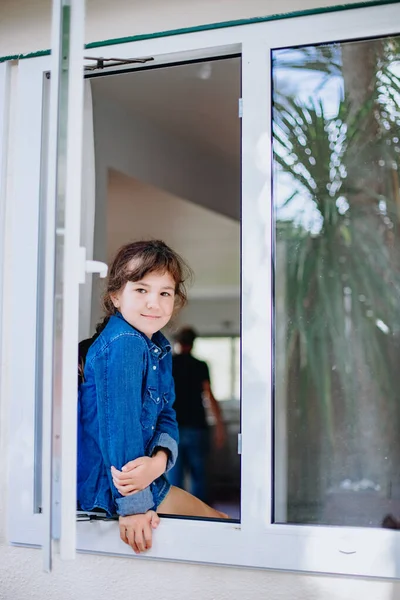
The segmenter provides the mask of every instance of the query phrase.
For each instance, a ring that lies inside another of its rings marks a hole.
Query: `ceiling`
[[[238,117],[238,100],[240,96],[240,58],[229,59],[142,70],[122,74],[91,78],[93,93],[97,96],[118,104],[126,111],[143,117],[161,128],[237,166],[240,154],[240,121]]]

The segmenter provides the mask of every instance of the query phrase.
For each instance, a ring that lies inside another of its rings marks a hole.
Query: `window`
[[[198,359],[206,361],[209,367],[211,381],[215,397],[220,401],[240,399],[240,337],[200,337],[196,339],[193,353]]]
[[[397,50],[400,5],[391,4],[286,20],[252,24],[138,41],[101,48],[102,56],[153,56],[155,64],[242,54],[242,274],[241,375],[242,396],[241,523],[208,523],[175,519],[164,519],[149,557],[267,568],[397,578],[400,543],[397,532],[369,526],[368,504],[383,502],[385,512],[396,493],[395,450],[394,446],[376,453],[371,474],[361,467],[365,458],[362,431],[371,424],[375,446],[394,439],[395,397],[386,388],[396,382],[395,357],[396,306],[392,303],[397,283],[397,212],[393,210],[393,199],[398,191],[396,141],[393,126],[398,119]],[[14,133],[13,195],[8,201],[14,226],[9,247],[14,285],[4,286],[10,293],[12,310],[7,327],[12,443],[10,450],[10,539],[11,543],[41,545],[44,529],[50,522],[50,511],[35,512],[35,374],[36,350],[39,220],[43,179],[41,160],[45,73],[52,67],[48,56],[20,61],[18,68],[17,129]],[[365,160],[377,171],[372,183],[370,169],[361,174],[360,152],[366,150],[361,139],[351,155],[343,156],[351,110],[344,111],[336,86],[357,68],[344,72],[338,56],[357,46],[361,55],[366,39],[371,50],[378,48],[379,58],[371,72],[378,92],[374,114],[379,111],[382,124],[376,139],[388,141],[378,150],[374,144]],[[76,524],[77,550],[134,556],[119,539],[116,522],[80,522]],[[235,365],[235,377],[221,384],[221,395],[238,395],[238,341],[223,339],[211,343],[225,345],[225,365]],[[312,182],[322,185],[328,219],[339,221],[327,254],[304,252],[313,243],[322,250],[328,239]],[[355,190],[339,193],[338,186],[351,171],[369,191],[368,200],[358,202],[363,219],[350,220]],[[60,522],[75,531],[75,507],[56,495],[53,499],[53,537],[58,537]],[[358,384],[366,388],[368,411],[364,416],[356,405],[347,413],[355,365],[356,360]],[[363,284],[341,279],[339,293],[325,290],[341,275],[350,276],[349,263],[355,271],[363,265]],[[329,453],[339,430],[353,447],[341,465],[342,449]],[[64,247],[68,259],[78,263],[79,242],[75,239]],[[64,306],[78,297],[78,282],[64,288]],[[302,324],[301,317],[322,319],[319,335]],[[298,68],[300,58],[322,66],[305,76]],[[363,514],[351,520],[352,503],[362,497]],[[316,139],[326,155],[323,168],[312,145]],[[74,389],[56,401],[74,407]],[[319,264],[305,263],[307,278],[298,261],[325,256]],[[61,444],[68,442],[68,418],[64,415]],[[308,298],[307,287],[317,274],[322,277]],[[53,457],[53,482],[58,483],[60,465]],[[75,345],[63,346],[73,365]],[[301,485],[291,476],[299,467],[304,476]],[[349,250],[357,239],[364,254]],[[64,232],[68,237],[74,226],[67,218]],[[348,435],[348,414],[356,419],[350,423],[355,436]],[[321,295],[320,312],[309,313]],[[61,469],[74,468],[73,461],[61,463]],[[362,224],[366,236],[353,237]],[[373,257],[366,247],[367,240],[376,251]],[[78,317],[67,322],[75,336],[74,324]],[[355,351],[348,357],[348,339]],[[44,312],[46,325],[54,315]],[[318,359],[311,369],[310,356]]]
[[[278,522],[380,527],[400,510],[400,480],[398,476],[398,425],[399,419],[398,338],[400,327],[398,297],[400,286],[399,188],[400,142],[400,35],[374,39],[282,49],[273,52],[274,197],[276,238],[276,386],[275,407],[278,427],[289,432],[284,443],[278,438],[275,445],[275,469],[286,477],[286,510],[275,515]],[[284,502],[275,488],[277,504],[282,510]]]

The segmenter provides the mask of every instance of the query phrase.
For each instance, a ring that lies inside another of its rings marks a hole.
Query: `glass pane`
[[[195,342],[193,355],[198,359],[206,361],[208,365],[213,392],[217,400],[226,400],[231,398],[231,338],[197,338]]]
[[[389,527],[388,516],[400,517],[400,405],[399,401],[400,315],[400,193],[399,189],[400,61],[400,37],[277,50],[273,52],[274,205],[276,222],[275,346],[275,520],[279,522]]]

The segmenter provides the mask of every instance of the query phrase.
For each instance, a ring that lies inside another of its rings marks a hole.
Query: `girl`
[[[78,504],[82,510],[103,509],[109,516],[118,513],[121,539],[137,553],[151,548],[152,529],[159,525],[158,513],[219,518],[227,517],[188,493],[169,484],[164,474],[173,467],[177,456],[178,430],[173,405],[174,395],[172,372],[171,346],[160,330],[169,322],[175,310],[186,304],[185,280],[191,272],[180,257],[161,241],[129,243],[121,248],[113,261],[103,302],[106,316],[87,352],[85,363],[81,365],[81,375],[78,404]]]

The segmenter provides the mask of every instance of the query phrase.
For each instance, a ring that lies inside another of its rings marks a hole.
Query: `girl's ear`
[[[113,294],[111,295],[110,293],[110,297],[112,302],[114,306],[114,307],[118,309],[120,305],[120,303],[117,295]]]

